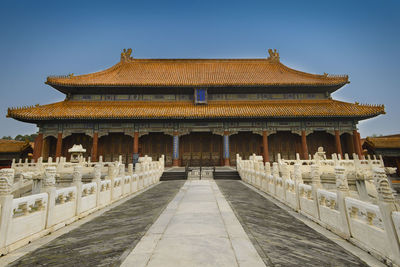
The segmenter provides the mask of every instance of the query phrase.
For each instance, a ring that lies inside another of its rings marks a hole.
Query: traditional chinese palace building
[[[82,144],[94,162],[101,156],[107,161],[116,160],[121,154],[125,162],[133,162],[140,154],[155,157],[165,154],[167,165],[234,165],[236,152],[245,158],[254,153],[262,154],[265,161],[275,161],[279,152],[286,159],[294,158],[297,152],[305,159],[322,145],[328,154],[361,153],[360,137],[357,128],[358,121],[384,114],[384,106],[363,105],[338,101],[331,98],[332,93],[349,83],[348,76],[324,75],[311,74],[292,69],[282,64],[276,50],[269,50],[269,57],[264,59],[138,59],[130,57],[132,49],[122,52],[120,62],[106,70],[85,75],[50,76],[45,83],[66,95],[65,101],[50,104],[19,108],[9,108],[7,116],[21,121],[38,124],[39,132],[34,149],[34,158],[47,157],[69,156],[67,151],[75,144]]]

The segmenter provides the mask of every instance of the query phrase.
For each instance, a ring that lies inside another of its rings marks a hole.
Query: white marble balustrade
[[[251,156],[249,160],[244,160],[237,154],[237,169],[243,181],[259,189],[319,224],[374,255],[379,259],[400,266],[400,207],[391,190],[386,174],[390,169],[385,168],[382,160],[368,158],[361,160],[357,158],[350,160],[347,155],[342,159],[334,155],[332,159],[327,159],[322,153],[313,159],[305,160],[284,160],[279,158],[278,162],[272,164],[272,169],[269,162],[263,164],[261,156]],[[330,175],[335,178],[335,186],[326,189],[321,181],[321,175]],[[349,175],[353,176],[358,184],[356,189],[350,191],[347,179]],[[311,178],[307,184],[302,178],[306,175]],[[368,194],[364,194],[359,188],[368,188]],[[373,190],[374,194],[370,194]]]

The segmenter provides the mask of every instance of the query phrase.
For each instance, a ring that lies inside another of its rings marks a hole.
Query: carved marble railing
[[[84,167],[78,164],[74,166],[71,173],[72,183],[69,187],[56,188],[55,178],[57,174],[57,166],[47,165],[41,185],[39,193],[24,197],[14,199],[11,191],[13,183],[14,169],[3,169],[0,173],[0,255],[3,255],[30,242],[35,239],[48,234],[72,222],[125,197],[159,182],[161,176],[164,170],[163,157],[155,161],[148,157],[139,158],[139,162],[133,171],[133,164],[129,164],[127,173],[124,164],[117,162],[108,164],[106,176],[102,178],[102,164],[96,164],[93,168],[93,177],[91,183],[82,183],[82,171]]]
[[[243,181],[259,189],[312,220],[365,250],[384,262],[395,265],[400,265],[400,209],[389,185],[386,173],[380,160],[373,159],[361,160],[353,160],[336,158],[332,160],[318,159],[303,161],[288,161],[282,160],[272,164],[272,169],[269,163],[262,163],[262,157],[253,156],[250,160],[243,160],[237,154],[237,169]],[[321,181],[322,172],[333,172],[335,188],[326,189]],[[357,191],[350,191],[347,178],[350,172],[357,172]],[[371,183],[376,193],[376,197],[366,196],[358,189],[364,187],[367,182]],[[305,171],[310,178],[308,183],[302,180]],[[257,181],[261,180],[261,186]]]

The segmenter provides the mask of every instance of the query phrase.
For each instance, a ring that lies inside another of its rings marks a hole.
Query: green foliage
[[[2,139],[11,140],[21,141],[25,141],[34,142],[36,137],[37,137],[37,134],[32,134],[30,135],[17,135],[14,139],[10,136],[3,136]]]

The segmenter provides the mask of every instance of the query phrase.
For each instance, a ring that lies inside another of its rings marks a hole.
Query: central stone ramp
[[[175,196],[185,181],[170,181],[161,183],[134,197],[75,229],[57,238],[43,246],[22,257],[8,266],[115,266],[119,266],[121,262],[125,257],[132,250],[148,229],[156,220],[167,205]]]
[[[174,199],[167,207],[158,219],[123,263],[122,266],[155,266],[159,267],[174,266],[219,266],[250,266],[254,267],[265,266],[262,260],[222,194],[213,180],[188,180]]]
[[[287,212],[239,181],[227,181],[221,180],[216,182],[223,194],[234,210],[247,233],[250,237],[264,261],[266,265],[271,266],[345,266],[369,266],[358,258],[324,236],[295,218]]]

